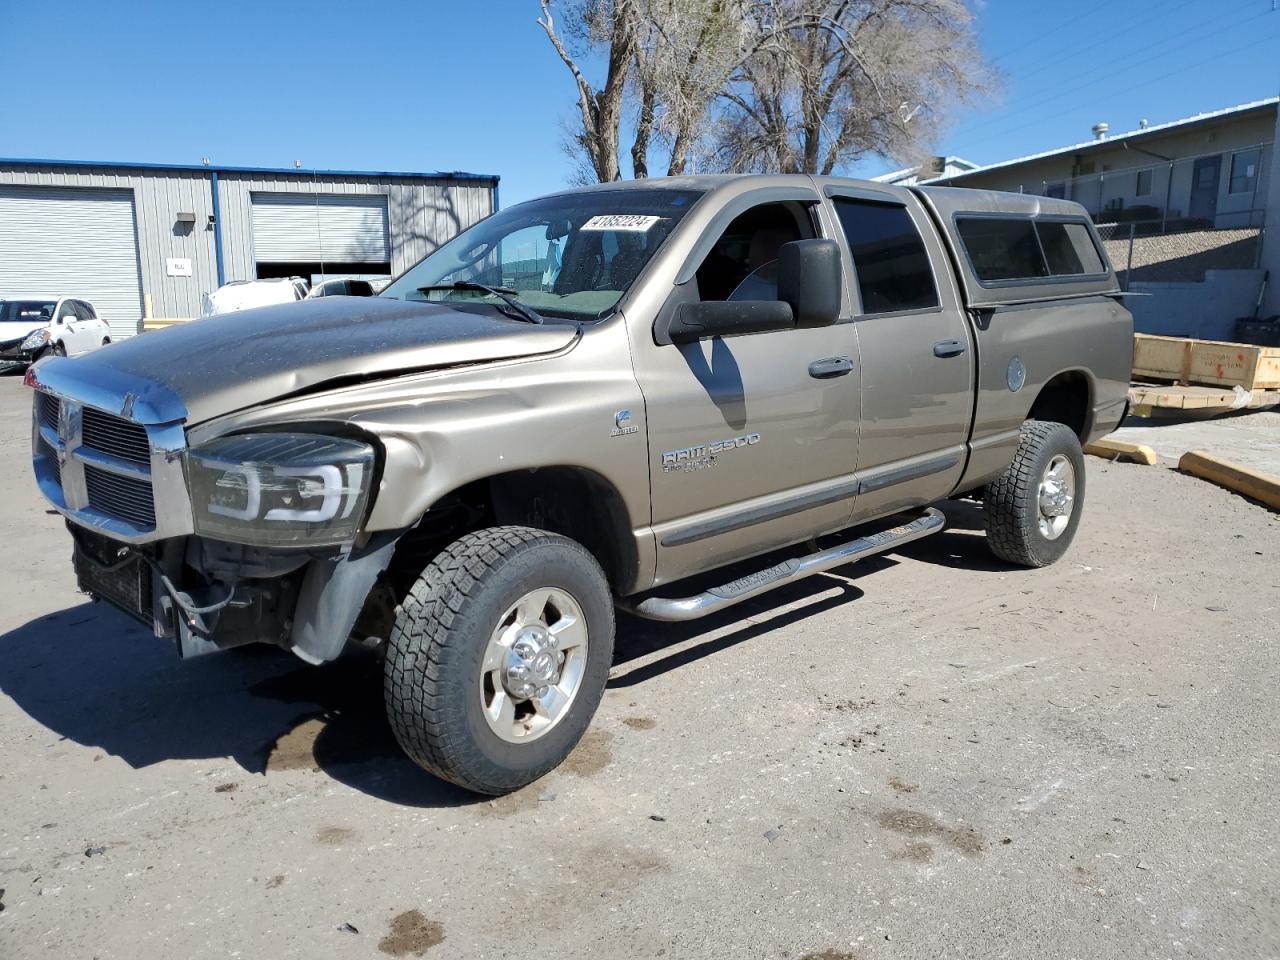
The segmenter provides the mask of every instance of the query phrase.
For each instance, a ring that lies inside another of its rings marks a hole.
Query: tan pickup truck
[[[424,768],[479,793],[509,792],[552,770],[581,739],[602,696],[613,652],[615,606],[662,621],[712,614],[777,586],[938,532],[945,518],[931,503],[965,493],[982,498],[990,547],[1007,563],[1039,567],[1060,557],[1076,532],[1086,491],[1081,445],[1110,431],[1123,419],[1132,348],[1131,317],[1085,210],[1058,199],[803,176],[729,176],[647,180],[570,191],[513,206],[464,231],[373,297],[331,297],[213,317],[113,345],[83,358],[50,358],[32,367],[34,475],[46,497],[68,519],[80,589],[135,616],[186,657],[253,642],[282,645],[310,664],[336,659],[352,639],[383,650],[387,715],[404,750]]]

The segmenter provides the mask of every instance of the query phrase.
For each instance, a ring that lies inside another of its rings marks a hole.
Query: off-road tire
[[[432,773],[467,790],[490,795],[509,793],[538,779],[559,765],[582,738],[602,697],[612,659],[614,616],[612,595],[603,571],[587,549],[566,537],[527,527],[503,526],[479,530],[454,541],[430,562],[400,605],[387,648],[384,671],[384,696],[389,721],[399,744],[413,761]],[[483,715],[478,688],[483,651],[504,612],[524,591],[553,586],[569,591],[581,606],[590,638],[585,673],[568,713],[551,729],[533,742],[517,744],[504,741],[491,730]]]
[[[1058,560],[1070,545],[1078,526],[1085,499],[1085,464],[1079,440],[1071,429],[1060,423],[1030,420],[1023,424],[1020,443],[1012,463],[1001,477],[987,486],[984,498],[984,521],[989,548],[997,557],[1010,563],[1027,567],[1043,567]],[[1075,476],[1074,502],[1067,528],[1055,539],[1047,539],[1039,530],[1039,489],[1046,467],[1059,454],[1070,460]]]

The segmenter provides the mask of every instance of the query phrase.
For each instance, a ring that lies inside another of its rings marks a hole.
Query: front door
[[[847,323],[818,328],[777,330],[677,344],[667,343],[648,326],[632,331],[635,370],[645,398],[649,444],[653,531],[659,547],[656,583],[667,582],[845,526],[855,489],[851,476],[857,446],[859,382],[854,329]],[[749,207],[722,228],[708,227],[718,234],[692,279],[678,286],[672,296],[704,300],[777,300],[774,264],[781,244],[826,233],[819,225],[817,192],[808,200],[764,203]]]
[[[1221,154],[1210,157],[1201,157],[1194,162],[1192,186],[1189,210],[1189,216],[1194,219],[1203,219],[1212,222],[1216,218],[1222,160]]]
[[[73,300],[63,300],[56,315],[54,327],[54,336],[62,340],[67,355],[75,355],[84,351],[83,336],[83,324],[76,313]]]
[[[969,325],[955,287],[946,276],[937,277],[932,265],[947,262],[938,236],[916,204],[909,208],[897,195],[869,189],[832,187],[831,203],[849,244],[853,282],[860,304],[855,320],[861,370],[861,430],[857,466],[858,496],[852,521],[859,522],[940,499],[951,493],[963,472],[972,410],[974,357]]]

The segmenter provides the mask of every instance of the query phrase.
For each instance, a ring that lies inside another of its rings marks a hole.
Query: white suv
[[[98,317],[92,305],[83,300],[66,297],[38,296],[0,297],[0,370],[27,365],[47,354],[66,356],[82,354],[110,343],[110,331],[107,323]]]

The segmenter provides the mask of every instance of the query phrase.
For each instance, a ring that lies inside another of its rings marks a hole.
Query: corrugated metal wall
[[[212,208],[208,174],[192,171],[166,171],[155,174],[141,171],[107,167],[80,168],[13,166],[0,166],[0,184],[127,189],[133,192],[141,280],[144,294],[151,294],[155,316],[198,317],[202,293],[217,286],[212,230],[207,227]],[[192,277],[167,277],[165,258],[191,258],[193,270]],[[196,214],[195,228],[175,222],[179,211]]]
[[[154,317],[191,318],[199,315],[202,294],[217,287],[210,179],[211,170],[151,169],[0,163],[0,184],[129,189],[133,191],[143,292],[152,298]],[[463,229],[493,212],[494,186],[485,180],[456,180],[449,178],[372,177],[231,171],[218,170],[225,281],[254,278],[250,196],[252,192],[306,193],[317,189],[324,194],[381,194],[387,196],[393,274],[399,273]],[[192,277],[168,277],[165,258],[186,258],[192,260]],[[195,213],[195,226],[176,223],[178,212]]]
[[[265,192],[296,194],[318,189],[322,194],[387,195],[393,274],[398,274],[468,226],[492,213],[494,188],[485,182],[438,179],[319,177],[315,182],[309,174],[274,175],[219,173],[221,215],[223,219],[223,250],[226,279],[247,279],[255,276],[251,224],[251,194]]]

